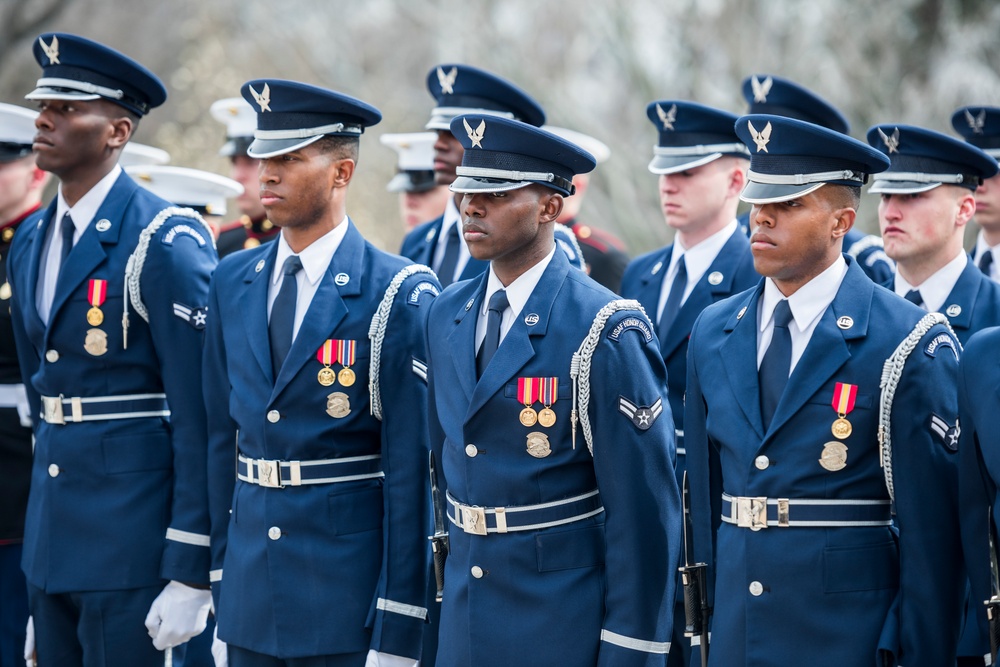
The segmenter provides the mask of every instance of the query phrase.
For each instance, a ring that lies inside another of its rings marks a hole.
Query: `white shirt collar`
[[[894,282],[894,290],[897,295],[904,296],[912,289],[918,289],[923,300],[923,307],[929,312],[939,312],[945,303],[969,261],[968,257],[964,250],[960,250],[956,257],[928,278],[920,286],[912,286],[901,276],[897,269]]]
[[[494,293],[502,289],[506,289],[509,306],[512,316],[510,322],[517,318],[553,257],[555,252],[555,243],[547,256],[523,273],[505,288],[494,272],[492,262],[490,266],[486,291],[480,313],[485,317],[490,299]]]
[[[690,248],[685,248],[679,240],[675,239],[668,269],[664,276],[665,291],[668,292],[676,274],[677,266],[680,259],[684,258],[687,277],[687,288],[684,295],[685,299],[691,292],[714,261],[718,254],[736,231],[738,227],[738,222],[734,218],[730,223],[707,238]]]
[[[973,257],[974,263],[978,264],[982,256],[987,252],[992,252],[994,256],[994,266],[999,263],[998,261],[998,251],[1000,251],[1000,245],[994,246],[989,246],[985,239],[983,230],[980,230],[977,236],[977,241],[974,250]],[[993,273],[993,269],[991,267],[991,274]]]
[[[298,255],[302,263],[306,279],[310,284],[315,285],[320,281],[327,270],[334,255],[346,235],[350,222],[346,216],[335,228],[309,245]],[[279,235],[275,266],[272,272],[272,285],[277,285],[281,280],[284,262],[290,256],[295,254],[288,244],[283,234]]]
[[[813,325],[833,301],[847,272],[847,265],[842,255],[838,255],[833,264],[800,288],[787,299],[796,328],[801,332],[805,331]],[[759,330],[762,332],[770,325],[775,307],[779,301],[786,298],[770,278],[766,278],[759,314]]]
[[[59,188],[57,198],[56,223],[62,219],[66,212],[70,212],[76,231],[73,239],[78,239],[96,215],[107,196],[123,170],[117,163],[112,170],[96,184],[74,205],[70,207],[64,198],[61,183]]]

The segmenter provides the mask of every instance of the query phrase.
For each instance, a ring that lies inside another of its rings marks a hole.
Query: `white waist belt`
[[[459,502],[447,493],[447,500],[454,513],[448,512],[448,519],[466,533],[480,535],[536,530],[575,522],[597,515],[604,511],[598,489],[583,494],[551,502],[532,505],[504,507],[487,507],[466,505]]]
[[[307,461],[291,461],[252,459],[240,453],[238,457],[237,478],[245,482],[268,488],[280,488],[292,486],[327,484],[385,477],[381,468],[381,454]]]
[[[768,527],[866,527],[891,525],[891,507],[889,499],[800,499],[753,497],[735,497],[722,493],[722,521],[731,524],[756,531]]]
[[[169,417],[171,413],[167,406],[166,395],[162,393],[151,393],[96,397],[66,397],[62,395],[55,397],[42,396],[42,419],[49,424],[64,425],[68,423],[154,417]]]

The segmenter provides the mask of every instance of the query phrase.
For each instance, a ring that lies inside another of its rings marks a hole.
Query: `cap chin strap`
[[[540,181],[547,182],[571,192],[573,191],[573,185],[571,181],[550,172],[526,172],[476,167],[458,166],[456,170],[456,175],[473,178],[484,178],[514,181]]]
[[[359,125],[348,125],[344,123],[337,123],[313,128],[278,130],[263,130],[257,129],[254,133],[254,138],[265,140],[278,140],[301,139],[309,138],[331,134],[362,134],[362,127]]]
[[[965,182],[968,177],[961,174],[931,174],[916,172],[897,172],[883,172],[872,178],[876,181],[905,182],[934,183],[961,184]]]
[[[697,156],[715,153],[730,153],[737,152],[746,155],[750,155],[749,151],[743,143],[721,143],[719,144],[712,144],[685,146],[654,146],[654,155],[668,157],[674,157]]]
[[[856,181],[860,187],[865,181],[865,173],[849,170],[841,170],[803,174],[767,174],[748,170],[747,175],[748,180],[759,184],[778,185],[802,185],[845,180]]]

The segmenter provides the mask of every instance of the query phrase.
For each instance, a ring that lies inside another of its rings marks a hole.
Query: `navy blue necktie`
[[[482,377],[491,360],[499,347],[502,317],[503,313],[509,306],[509,302],[505,290],[499,290],[491,296],[488,307],[486,333],[476,359],[477,376]]]
[[[981,257],[979,261],[978,266],[982,273],[988,277],[991,277],[991,269],[994,259],[992,250],[987,250]]]
[[[459,223],[455,222],[449,229],[446,236],[446,240],[445,251],[437,272],[439,280],[443,288],[449,285],[454,281],[454,276],[457,265],[460,252]]]
[[[791,339],[788,325],[793,317],[787,300],[780,300],[776,306],[773,315],[774,324],[772,338],[762,360],[759,370],[759,379],[761,394],[761,413],[765,432],[768,427],[788,381],[791,365]]]
[[[911,289],[904,297],[905,299],[918,306],[923,307],[923,299],[918,289]]]
[[[60,273],[73,246],[73,240],[75,233],[75,226],[72,218],[69,212],[65,212],[60,224],[60,229],[62,237],[62,246],[60,259],[59,272]]]
[[[673,282],[658,323],[657,332],[661,341],[665,336],[676,319],[682,304],[683,296],[687,286],[687,277],[685,260],[682,255],[677,264],[677,270]]]
[[[283,267],[283,277],[280,289],[273,303],[268,327],[270,343],[273,375],[276,379],[292,344],[297,297],[297,286],[296,275],[302,268],[302,262],[298,256],[292,255],[285,260]]]

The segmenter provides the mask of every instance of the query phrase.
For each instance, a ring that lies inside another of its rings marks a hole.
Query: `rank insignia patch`
[[[954,426],[949,425],[945,420],[933,413],[930,418],[930,429],[941,441],[947,449],[953,452],[958,450],[958,442],[961,430],[957,418]]]
[[[206,325],[208,307],[192,308],[180,303],[174,302],[173,307],[174,315],[187,322],[194,328],[198,330],[203,330]]]
[[[414,357],[412,359],[412,372],[416,375],[425,383],[427,382],[427,370],[428,368],[426,363]]]
[[[631,420],[634,425],[641,430],[646,430],[650,428],[663,411],[662,404],[662,398],[658,398],[651,406],[638,406],[621,395],[619,398],[619,411],[624,415]]]

